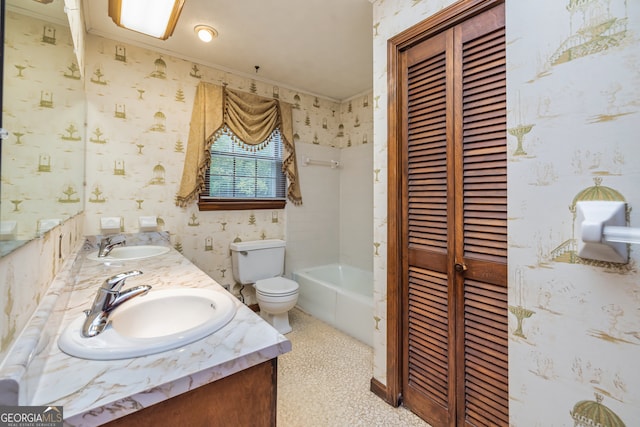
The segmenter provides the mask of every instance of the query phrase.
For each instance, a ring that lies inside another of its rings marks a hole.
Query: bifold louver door
[[[402,60],[407,64],[403,84],[406,103],[405,113],[403,200],[405,215],[403,230],[406,248],[403,291],[406,310],[404,316],[403,394],[405,405],[436,427],[457,425],[508,426],[507,294],[506,159],[506,85],[504,23],[504,6],[499,5],[452,27],[408,49]]]
[[[447,45],[452,37],[452,33],[442,33],[407,52],[406,99],[406,147],[403,151],[406,155],[406,216],[407,264],[404,269],[407,307],[405,314],[405,373],[403,392],[405,404],[435,426],[448,425],[453,415],[451,410],[453,397],[450,385],[455,378],[452,354],[455,320],[451,303],[454,299],[453,289],[449,284],[448,261],[453,255],[453,198],[448,194],[453,184],[453,167],[451,151],[453,93],[448,73],[451,68],[452,52],[447,52]]]

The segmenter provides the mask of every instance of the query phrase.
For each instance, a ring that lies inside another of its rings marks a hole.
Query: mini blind
[[[212,199],[286,200],[286,179],[282,169],[282,158],[283,150],[280,132],[277,128],[266,141],[255,146],[245,144],[236,137],[229,129],[225,128],[220,132],[210,148],[211,158],[211,163],[206,179],[205,190],[201,197]]]

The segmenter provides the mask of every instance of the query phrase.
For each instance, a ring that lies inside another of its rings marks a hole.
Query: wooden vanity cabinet
[[[277,374],[277,357],[221,379],[110,422],[104,425],[110,427],[118,427],[133,426],[137,427],[178,426],[200,427],[233,426],[237,427],[248,426],[276,426]]]

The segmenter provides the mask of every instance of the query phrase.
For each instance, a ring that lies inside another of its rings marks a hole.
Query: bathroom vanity
[[[70,323],[90,307],[97,290],[107,277],[129,270],[140,270],[144,274],[127,279],[126,287],[148,284],[153,287],[151,291],[178,287],[203,288],[226,293],[223,288],[171,247],[165,254],[133,261],[102,262],[86,258],[95,248],[95,242],[88,241],[83,248],[78,248],[75,260],[67,263],[52,284],[31,322],[6,360],[0,372],[0,383],[17,385],[0,391],[3,404],[63,406],[65,425],[77,427],[103,425],[115,426],[176,425],[241,425],[264,426],[275,425],[276,407],[277,357],[291,350],[291,343],[250,309],[233,297],[237,310],[233,318],[219,330],[197,341],[169,350],[134,358],[111,360],[92,360],[70,356],[59,349],[57,342],[60,335]],[[169,247],[168,236],[152,232],[138,241],[127,240],[127,244],[163,244]],[[14,388],[16,396],[12,404],[11,392]]]
[[[268,361],[179,395],[105,424],[109,427],[147,426],[152,427],[167,425],[168,421],[173,425],[219,427],[230,426],[276,426],[276,372],[277,358]]]

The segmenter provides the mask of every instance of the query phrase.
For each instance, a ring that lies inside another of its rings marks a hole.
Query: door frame
[[[434,35],[501,3],[506,0],[461,0],[388,40],[387,45],[387,83],[388,97],[387,110],[388,168],[387,211],[388,215],[387,234],[387,316],[386,386],[382,384],[374,378],[371,382],[371,390],[392,406],[397,407],[402,403],[403,353],[403,313],[405,309],[402,296],[402,283],[407,279],[403,268],[406,251],[404,250],[402,196],[404,191],[401,178],[406,172],[403,168],[401,151],[402,143],[403,125],[402,121],[406,114],[405,100],[402,92],[404,63],[402,53],[408,48],[429,38]]]

